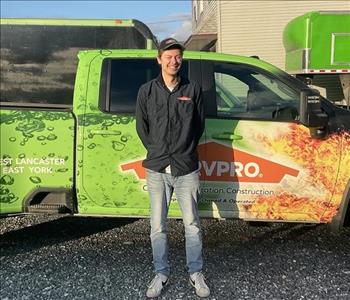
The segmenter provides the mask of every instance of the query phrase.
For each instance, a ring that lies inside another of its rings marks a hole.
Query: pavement
[[[43,216],[28,215],[0,219],[0,299],[145,299],[147,284],[153,279],[151,249],[149,235],[149,219],[99,218],[43,215]],[[205,276],[211,289],[211,294],[207,299],[350,299],[350,226],[335,233],[330,231],[326,225],[308,225],[288,223],[270,223],[264,227],[253,227],[240,220],[223,220],[203,219]],[[199,299],[189,284],[185,266],[184,233],[181,220],[170,219],[169,224],[169,241],[172,272],[169,284],[158,299]]]

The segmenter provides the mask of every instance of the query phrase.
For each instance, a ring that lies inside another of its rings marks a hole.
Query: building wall
[[[248,56],[257,55],[262,59],[271,63],[283,69],[285,68],[285,59],[283,43],[283,29],[288,22],[295,17],[310,11],[331,10],[350,10],[350,1],[297,1],[281,0],[279,1],[215,1],[217,4],[217,24],[218,32],[217,52],[229,53]]]
[[[193,27],[192,25],[193,34],[200,33],[216,33],[218,24],[217,19],[218,14],[217,13],[217,9],[218,1],[214,0],[192,0],[192,21]],[[193,15],[196,11],[196,17]]]

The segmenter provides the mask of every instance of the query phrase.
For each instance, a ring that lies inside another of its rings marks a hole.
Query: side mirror
[[[310,129],[310,133],[313,138],[321,139],[327,137],[328,126],[327,128],[328,120],[328,115],[322,111],[321,107],[320,96],[319,91],[312,89],[303,89],[300,94],[300,123],[304,125]]]

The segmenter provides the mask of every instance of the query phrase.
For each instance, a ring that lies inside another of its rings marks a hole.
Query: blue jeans
[[[174,191],[182,212],[183,221],[185,229],[186,251],[187,267],[190,274],[201,271],[203,266],[202,251],[202,236],[197,204],[199,192],[199,171],[195,171],[189,174],[182,176],[175,176],[165,173],[160,173],[147,169],[147,187],[151,203],[151,235],[150,233],[152,247],[154,268],[156,273],[161,273],[167,276],[170,274],[170,268],[168,260],[167,218],[170,203],[173,191]]]

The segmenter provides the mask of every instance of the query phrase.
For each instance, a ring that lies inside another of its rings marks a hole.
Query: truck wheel
[[[331,231],[335,232],[339,231],[342,227],[349,226],[350,226],[350,180],[349,180],[344,193],[341,205],[340,206],[339,211],[330,224],[330,227]]]

